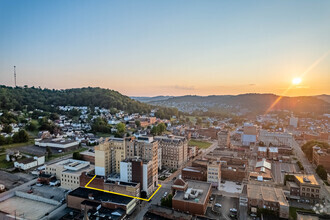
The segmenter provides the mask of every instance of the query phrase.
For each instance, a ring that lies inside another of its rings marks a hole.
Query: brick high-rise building
[[[160,146],[162,150],[162,164],[164,167],[177,169],[184,163],[188,160],[188,142],[186,138],[185,137],[177,136],[155,136],[154,139],[158,141]]]

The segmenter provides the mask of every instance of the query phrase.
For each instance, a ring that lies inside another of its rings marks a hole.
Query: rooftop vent
[[[303,180],[305,182],[310,183],[311,181],[306,177],[304,177]]]

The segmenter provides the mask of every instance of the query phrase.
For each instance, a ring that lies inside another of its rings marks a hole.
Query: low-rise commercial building
[[[289,188],[290,193],[290,197],[293,199],[297,199],[304,200],[310,203],[315,203],[319,201],[320,197],[320,186],[316,180],[314,175],[296,174],[293,175],[294,181],[288,181],[287,184]]]
[[[94,166],[89,164],[89,162],[71,159],[61,161],[57,163],[49,165],[47,165],[45,170],[45,174],[54,175],[61,183],[61,187],[66,189],[70,189],[70,190],[78,188],[80,185],[80,177],[81,173],[86,172],[90,172],[94,170]]]
[[[180,188],[181,187],[176,187],[175,193],[172,199],[172,208],[179,211],[186,212],[197,215],[203,215],[205,214],[211,193],[212,188],[211,183],[204,182],[198,181],[187,181],[187,185],[185,189],[185,184]],[[182,179],[183,183],[185,183]],[[175,184],[174,187],[176,186]]]
[[[185,167],[184,169],[183,167],[181,174],[182,172],[182,179],[186,181],[187,180],[194,180],[203,181],[207,181],[207,170],[203,167]]]
[[[289,217],[289,204],[286,198],[282,189],[276,188],[257,185],[248,184],[247,187],[248,207],[251,212],[256,213],[258,209],[267,209],[276,213],[277,213],[280,218],[284,218],[288,219]]]
[[[74,150],[79,148],[79,142],[74,140],[69,139],[57,138],[49,138],[45,139],[35,139],[35,145],[41,147],[49,147],[58,150],[65,151],[69,151]]]
[[[137,200],[136,199],[125,196],[118,195],[104,192],[96,190],[80,187],[68,193],[67,198],[67,206],[70,208],[78,210],[82,210],[85,205],[86,202],[98,203],[103,207],[111,209],[115,209],[120,208],[126,211],[126,214],[131,214],[134,210],[136,206],[137,202]]]
[[[33,156],[35,157],[26,158],[14,162],[14,167],[22,170],[26,170],[37,167],[38,166],[43,165],[45,162],[45,156]]]
[[[91,187],[108,191],[115,192],[127,195],[138,197],[140,197],[140,183],[129,182],[117,181],[109,180],[102,176],[96,176],[93,180],[93,181],[89,183],[88,187]],[[95,176],[93,175],[85,172],[81,174],[80,179],[80,186],[83,187]]]

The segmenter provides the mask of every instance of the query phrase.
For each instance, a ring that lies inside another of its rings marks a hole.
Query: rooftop
[[[247,194],[248,198],[254,199],[267,201],[270,202],[277,202],[281,205],[284,205],[289,206],[288,202],[285,197],[283,190],[278,188],[268,187],[257,185],[248,184],[247,187]]]
[[[177,191],[174,196],[173,199],[178,200],[183,200],[187,202],[190,202],[203,204],[205,201],[208,194],[208,192],[211,188],[211,183],[204,182],[200,181],[187,181],[188,185],[188,189],[185,192],[181,191]]]
[[[297,180],[302,184],[308,184],[317,186],[319,185],[317,181],[316,180],[314,175],[308,175],[300,174],[296,174],[294,175]]]
[[[93,200],[98,201],[112,203],[127,205],[129,203],[134,199],[129,197],[128,197],[100,191],[86,188],[80,187],[70,192],[68,195],[74,196],[87,199],[91,196],[93,197]]]

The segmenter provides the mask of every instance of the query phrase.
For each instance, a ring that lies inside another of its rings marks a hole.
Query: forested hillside
[[[136,101],[113,90],[98,88],[81,88],[61,90],[42,89],[33,87],[16,87],[16,88],[4,86],[0,86],[0,110],[10,110],[8,109],[20,110],[27,109],[28,111],[38,109],[51,112],[55,107],[63,105],[82,106],[94,107],[96,106],[110,109],[113,108],[131,113],[137,112],[140,113],[149,113],[153,107],[150,105]],[[178,113],[177,109],[164,108],[160,108],[159,113],[167,117],[170,115],[177,115]]]

